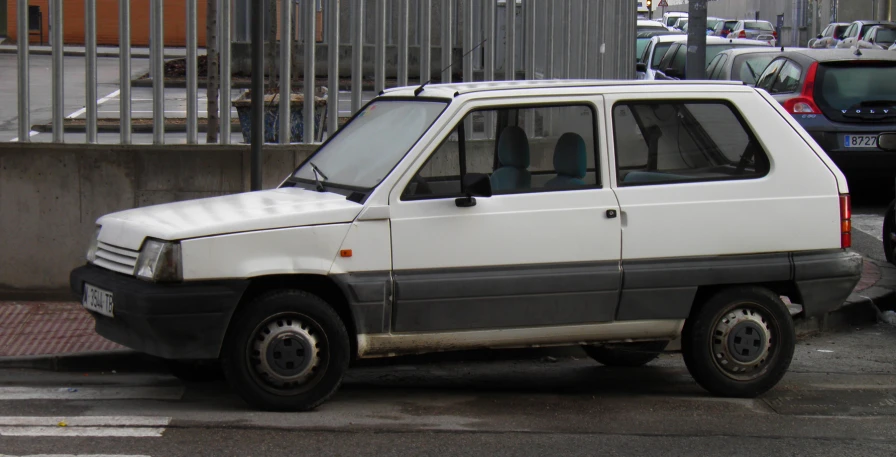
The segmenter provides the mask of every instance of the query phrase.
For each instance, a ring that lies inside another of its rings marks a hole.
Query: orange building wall
[[[168,0],[163,3],[164,42],[165,46],[181,47],[185,46],[186,36],[186,2],[182,0]],[[118,26],[119,0],[97,0],[97,45],[115,46],[119,44]],[[64,45],[83,45],[85,23],[84,0],[64,0]],[[131,38],[132,46],[144,47],[149,45],[150,7],[150,0],[131,0]],[[204,48],[206,37],[206,11],[207,1],[197,0],[197,29],[198,45]],[[43,43],[49,43],[49,0],[31,0],[28,4],[40,6],[43,23]],[[17,2],[9,0],[7,23],[9,38],[15,40],[17,36],[16,18]],[[30,37],[30,42],[35,44],[41,41],[36,32]]]

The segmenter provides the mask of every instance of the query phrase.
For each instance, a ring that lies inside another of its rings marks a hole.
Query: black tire
[[[884,239],[883,242],[883,248],[887,261],[896,266],[896,219],[896,201],[890,203],[890,205],[884,216],[883,229],[882,234]]]
[[[172,375],[183,381],[191,383],[204,383],[220,381],[224,379],[224,377],[220,362],[216,359],[208,360],[178,360],[166,359],[165,364]]]
[[[271,411],[306,411],[314,409],[334,394],[340,385],[350,360],[350,344],[345,326],[334,310],[323,299],[303,291],[290,290],[270,293],[262,296],[250,303],[234,316],[224,346],[222,363],[226,377],[234,391],[253,407]]]
[[[749,398],[757,396],[771,389],[782,379],[792,360],[796,340],[793,321],[785,305],[777,294],[761,287],[748,286],[725,289],[717,293],[692,312],[684,327],[682,338],[682,353],[686,366],[699,385],[717,396]]]
[[[654,341],[599,345],[587,345],[582,347],[585,353],[594,360],[606,366],[621,367],[640,367],[656,359],[665,349],[669,343],[668,339],[663,341]]]

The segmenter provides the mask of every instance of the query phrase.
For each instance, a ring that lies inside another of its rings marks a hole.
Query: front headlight
[[[179,242],[169,242],[152,239],[147,239],[144,243],[137,260],[136,271],[136,276],[141,279],[156,282],[174,282],[182,280],[181,255],[181,247]]]
[[[98,247],[98,237],[100,233],[101,227],[97,227],[96,231],[90,242],[86,255],[86,258],[89,263],[93,263],[96,258],[96,254]]]

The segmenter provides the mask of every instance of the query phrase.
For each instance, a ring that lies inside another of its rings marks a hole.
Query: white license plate
[[[101,289],[85,283],[84,288],[84,292],[82,300],[82,305],[87,309],[109,317],[114,317],[114,305],[112,292]]]
[[[877,148],[877,135],[843,135],[843,146],[846,148]]]

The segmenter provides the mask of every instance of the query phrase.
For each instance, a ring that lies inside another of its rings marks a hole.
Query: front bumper
[[[70,276],[70,286],[75,296],[82,297],[85,282],[113,293],[114,319],[91,311],[95,320],[97,333],[112,341],[142,352],[168,359],[209,359],[218,357],[230,319],[248,285],[249,280],[231,280],[160,284],[147,282],[91,265],[87,265],[73,270]]]

